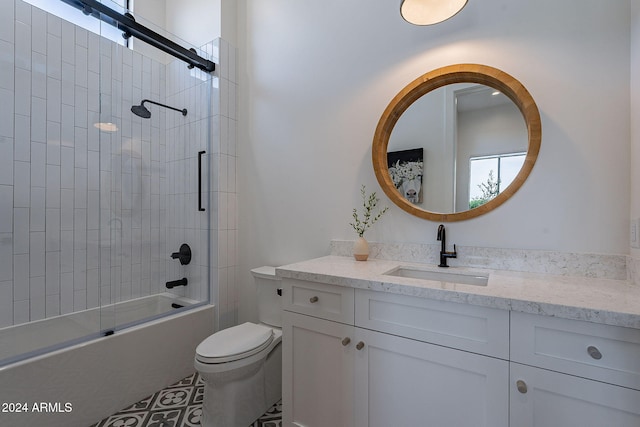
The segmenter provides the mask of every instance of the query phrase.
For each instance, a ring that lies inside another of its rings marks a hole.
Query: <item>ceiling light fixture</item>
[[[402,17],[408,22],[415,25],[419,25],[423,26],[436,24],[444,21],[452,17],[466,6],[467,0],[402,0],[400,11]]]

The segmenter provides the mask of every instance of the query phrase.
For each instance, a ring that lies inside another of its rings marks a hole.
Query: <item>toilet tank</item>
[[[266,266],[257,268],[251,270],[257,287],[257,292],[259,316],[259,321],[268,325],[280,328],[282,327],[282,299],[280,295],[279,289],[281,289],[281,280],[275,276],[275,267]]]

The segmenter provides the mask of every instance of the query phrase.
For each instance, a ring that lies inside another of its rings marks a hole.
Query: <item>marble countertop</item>
[[[396,261],[371,259],[365,262],[356,261],[351,257],[327,256],[283,266],[276,269],[276,274],[281,277],[398,294],[441,300],[558,317],[640,329],[640,288],[624,280],[561,276],[548,274],[459,267],[441,269],[436,266]],[[469,285],[437,281],[391,276],[385,274],[399,265],[452,273],[488,275],[487,286]]]

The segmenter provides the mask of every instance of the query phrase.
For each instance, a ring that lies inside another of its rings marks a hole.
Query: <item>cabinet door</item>
[[[511,312],[511,361],[586,378],[640,390],[640,329],[628,328],[554,317]]]
[[[511,409],[511,426],[528,427],[547,427],[551,426],[574,427],[600,427],[604,426],[627,427],[640,427],[640,392],[626,388],[519,364],[511,362],[511,385],[510,389]]]
[[[283,426],[326,427],[353,426],[353,366],[354,348],[353,335],[354,327],[348,325],[284,311],[283,316]]]
[[[363,347],[355,352],[355,426],[362,427],[417,426],[450,427],[508,427],[508,409],[509,366],[507,361],[363,329],[356,328],[356,344],[364,343]]]

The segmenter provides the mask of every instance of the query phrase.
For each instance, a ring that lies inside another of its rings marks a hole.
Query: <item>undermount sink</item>
[[[383,274],[384,275],[434,281],[481,286],[486,286],[488,282],[488,276],[479,274],[455,272],[426,270],[417,267],[403,266],[399,266]]]

